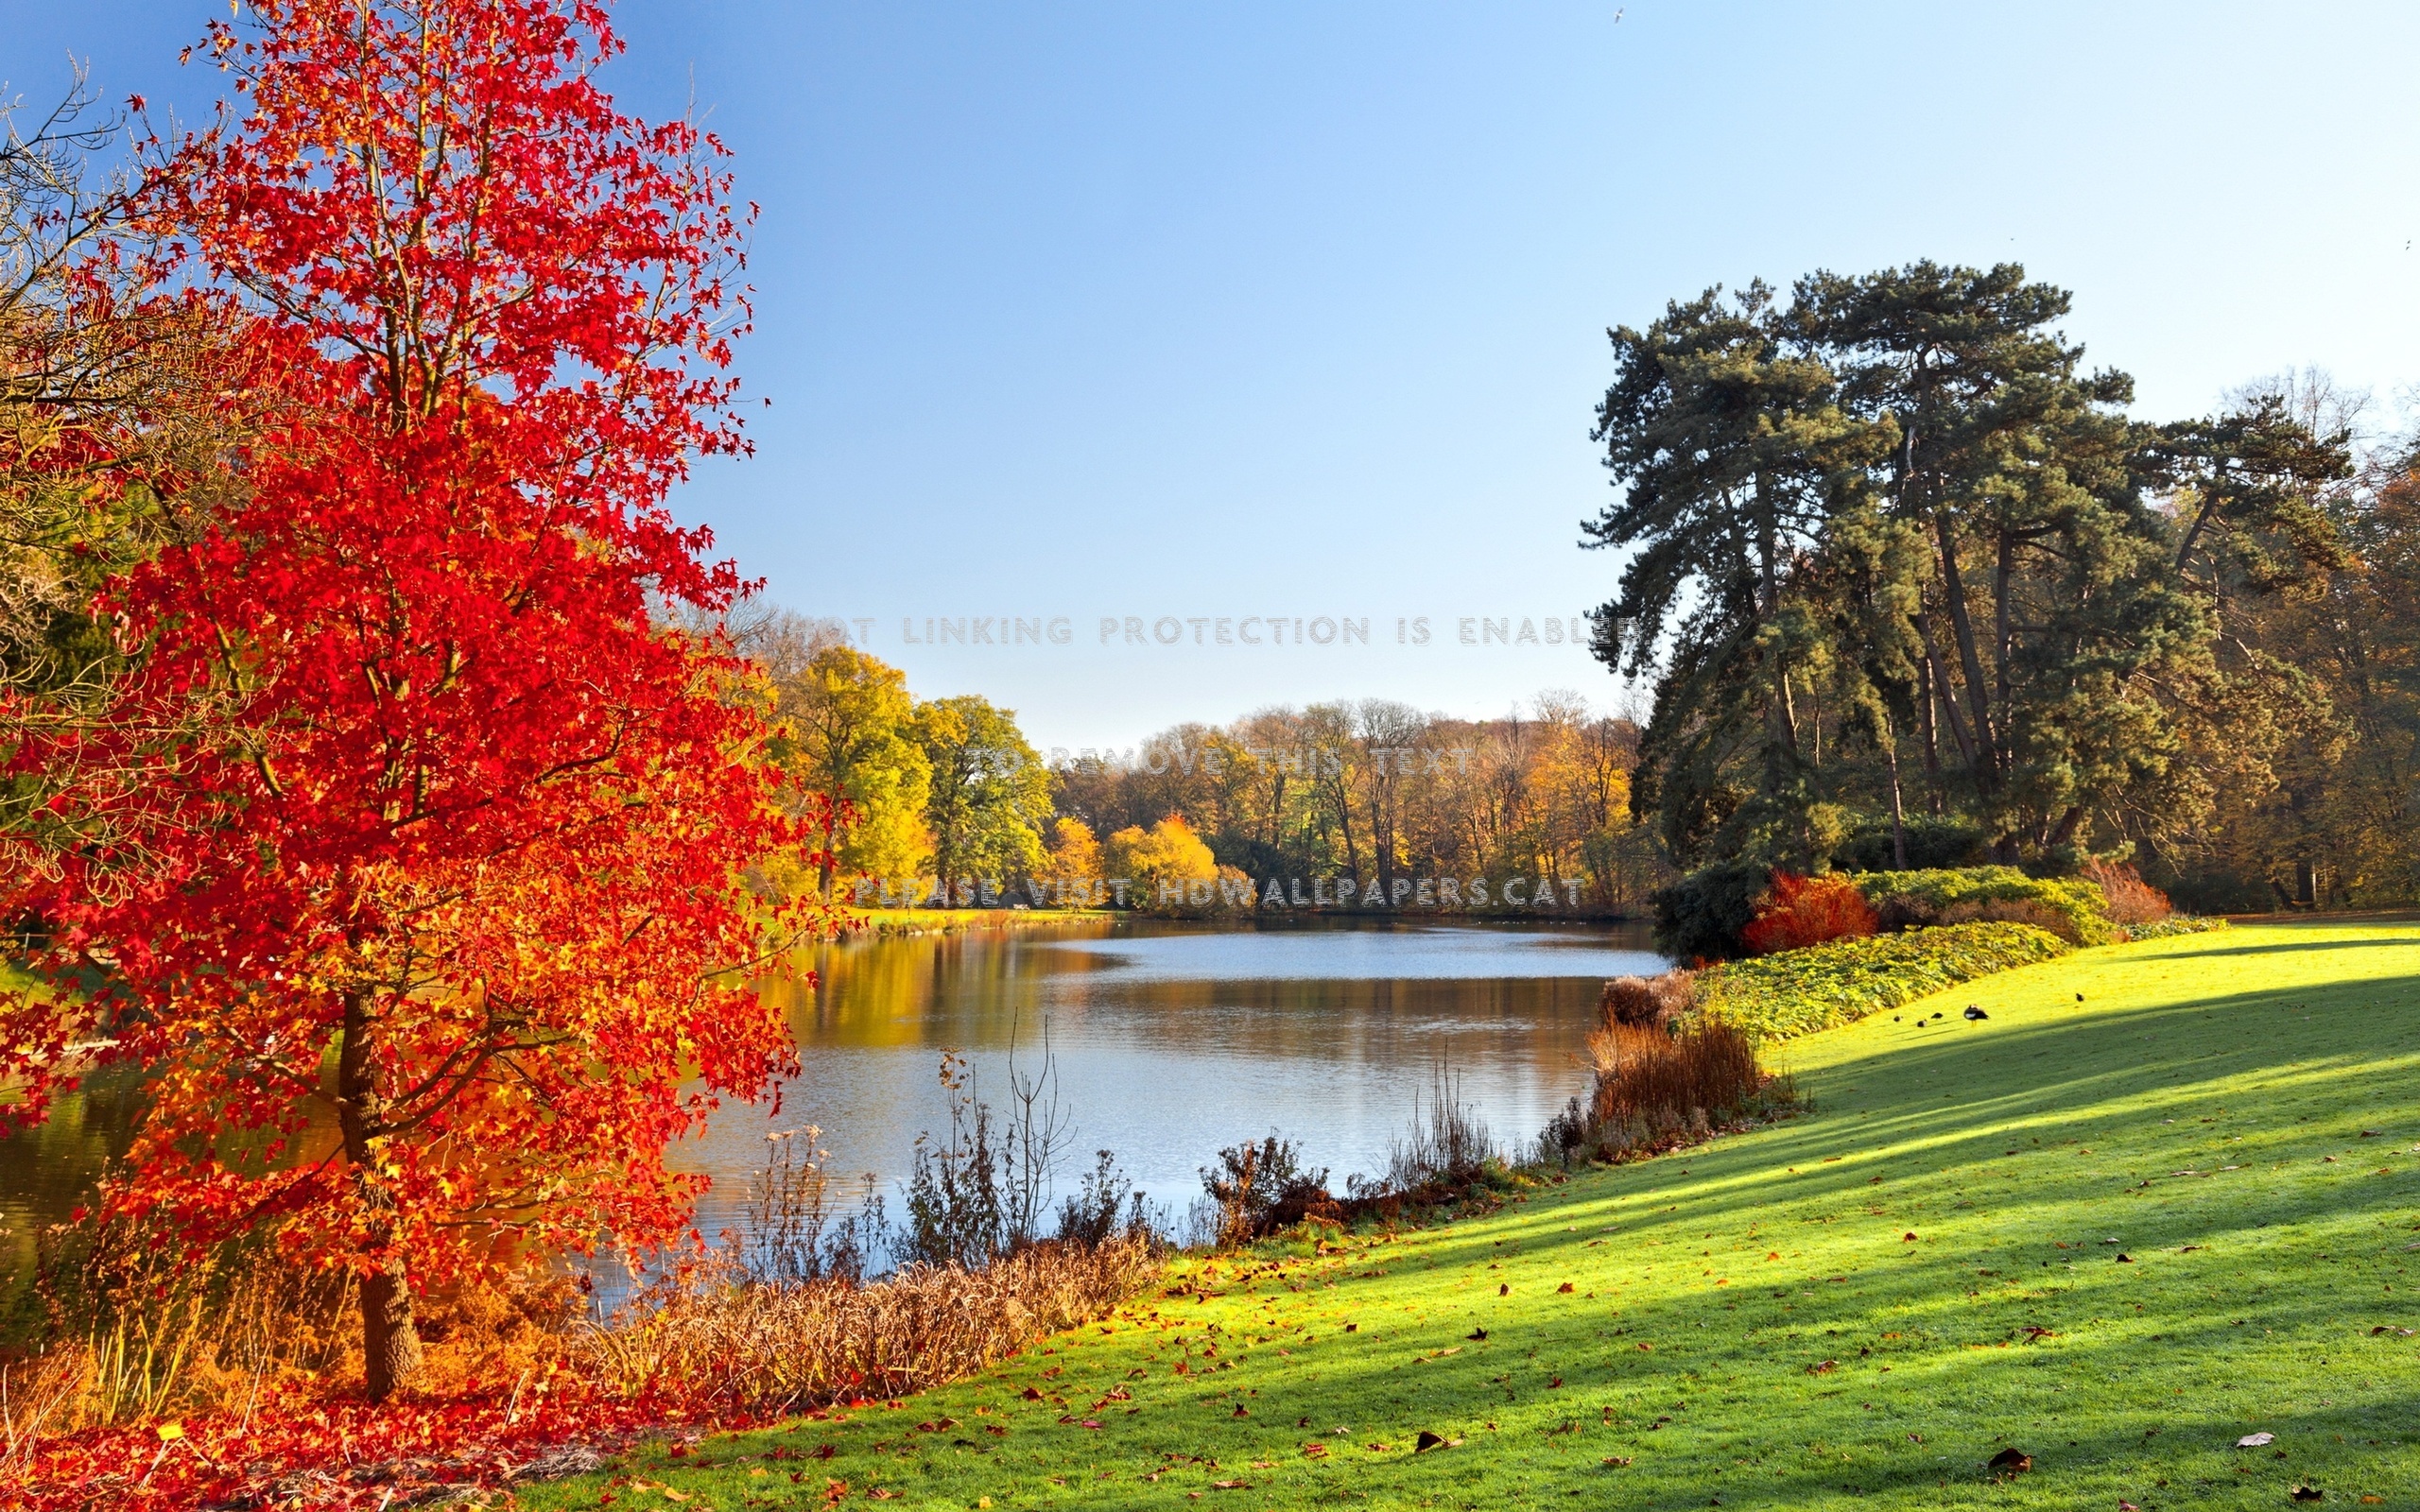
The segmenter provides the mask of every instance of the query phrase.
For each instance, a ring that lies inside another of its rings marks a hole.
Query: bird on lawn
[[[1964,1010],[1964,1018],[1970,1021],[1980,1021],[1988,1018],[1988,1014],[1978,1005],[1970,1005]]]

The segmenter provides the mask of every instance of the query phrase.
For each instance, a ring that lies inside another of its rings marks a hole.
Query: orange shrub
[[[1851,937],[1876,935],[1879,920],[1860,890],[1844,875],[1806,878],[1777,869],[1772,874],[1770,896],[1758,905],[1755,919],[1741,932],[1742,944],[1751,954],[1764,954]]]
[[[2122,926],[2152,922],[2169,917],[2173,910],[2166,893],[2143,881],[2135,868],[2126,864],[2093,861],[2082,868],[2083,876],[2100,885],[2106,901],[2105,914],[2113,923]]]

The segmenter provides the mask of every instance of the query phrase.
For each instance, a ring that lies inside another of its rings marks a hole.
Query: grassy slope
[[[1154,1293],[1115,1321],[906,1405],[708,1442],[677,1462],[653,1451],[629,1469],[714,1507],[821,1504],[830,1480],[890,1489],[905,1506],[1187,1507],[1403,1506],[1956,1507],[2277,1506],[2305,1476],[2337,1503],[2420,1504],[2420,1339],[2373,1327],[2420,1328],[2420,924],[2277,924],[2083,953],[1955,988],[1922,1005],[1951,1017],[1918,1031],[1915,1005],[1789,1047],[1814,1111],[1759,1133],[1550,1187],[1497,1215],[1243,1275],[1233,1261],[1178,1265],[1219,1295],[1205,1301]],[[597,1477],[525,1490],[528,1506],[666,1505],[659,1496]],[[2008,1444],[2031,1452],[2034,1469],[2004,1487],[1987,1483],[1981,1462]],[[1414,1457],[1419,1429],[1464,1442]],[[2266,1430],[2274,1447],[2237,1450],[2238,1435]],[[1991,1010],[1987,1024],[1959,1020],[1968,1001]],[[1088,1407],[1115,1384],[1132,1400]],[[1066,1402],[1018,1400],[1029,1383]]]

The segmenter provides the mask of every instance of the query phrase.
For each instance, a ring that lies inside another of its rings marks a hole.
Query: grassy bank
[[[2272,1507],[2306,1482],[2338,1503],[2420,1502],[2420,1333],[2413,1271],[2420,1218],[2420,924],[2315,920],[2088,951],[2026,967],[1782,1048],[1814,1108],[1786,1125],[1537,1190],[1495,1216],[1421,1232],[1180,1264],[1125,1313],[957,1386],[769,1432],[646,1452],[614,1474],[524,1488],[528,1507],[665,1505],[667,1485],[693,1507],[815,1506],[875,1492],[911,1507],[1601,1506]],[[1984,1463],[2007,1447],[2031,1454],[2031,1470],[1996,1486]]]
[[[1118,917],[1106,910],[1080,909],[933,908],[852,909],[869,933],[883,936],[906,936],[1056,925]]]

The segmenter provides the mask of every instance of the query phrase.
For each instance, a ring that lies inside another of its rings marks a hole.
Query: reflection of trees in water
[[[821,979],[811,994],[795,981],[771,985],[770,994],[787,1008],[804,1050],[923,1046],[1003,1050],[1018,1016],[1046,1011],[1065,1044],[1081,1042],[1088,1020],[1101,1031],[1150,1048],[1354,1060],[1389,1056],[1407,1039],[1587,1021],[1594,1010],[1599,986],[1593,978],[1193,978],[1132,975],[1115,953],[1063,948],[1068,937],[1109,937],[1121,926],[1101,924],[1024,935],[1015,931],[872,939],[819,952],[815,964]]]
[[[788,999],[804,1067],[785,1092],[786,1117],[821,1124],[834,1143],[838,1169],[903,1177],[918,1132],[940,1129],[947,1115],[933,1071],[943,1048],[964,1052],[986,1095],[1000,1095],[1011,1032],[1032,1037],[1040,1016],[1049,1018],[1083,1148],[1111,1144],[1131,1166],[1156,1167],[1155,1196],[1183,1202],[1195,1187],[1192,1169],[1221,1144],[1283,1127],[1340,1170],[1378,1160],[1440,1057],[1460,1065],[1505,1125],[1542,1121],[1580,1084],[1578,1065],[1601,984],[1594,978],[1217,978],[1213,954],[1184,954],[1201,977],[1138,973],[1137,952],[1072,948],[1069,942],[1208,933],[1125,921],[1038,930],[870,939],[820,953],[821,987]],[[764,1118],[734,1108],[721,1115],[692,1167],[734,1173],[757,1154]],[[1306,968],[1370,969],[1370,930],[1338,957],[1315,949],[1303,957]],[[1555,969],[1559,953],[1508,954],[1503,970]],[[1270,958],[1239,940],[1246,970],[1267,970]],[[1590,942],[1617,950],[1633,943],[1616,936]]]

